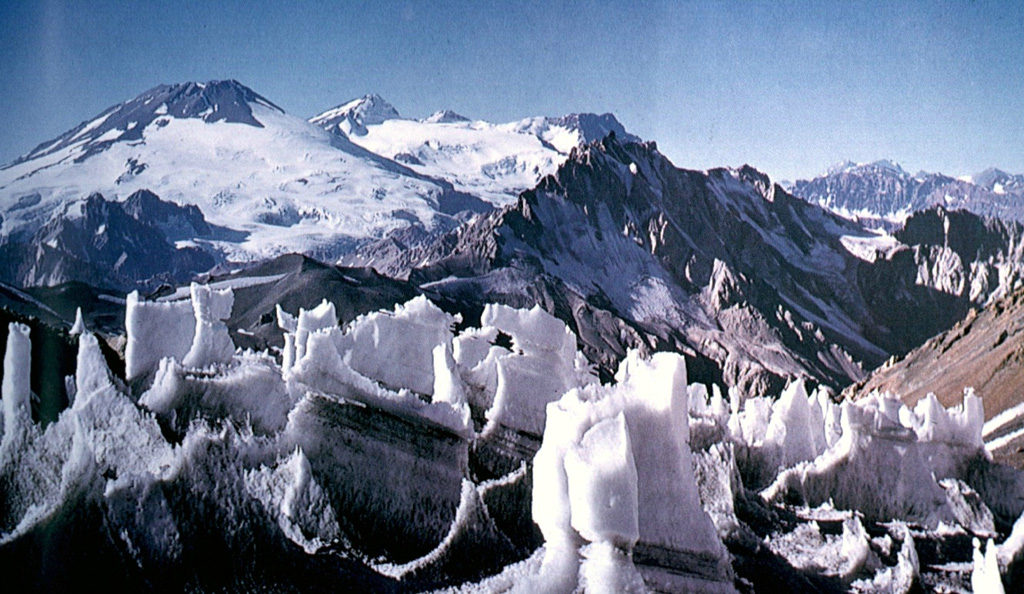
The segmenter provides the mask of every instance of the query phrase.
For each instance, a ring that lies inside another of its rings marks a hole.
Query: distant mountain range
[[[850,218],[855,218],[892,228],[902,223],[909,214],[935,206],[941,206],[948,209],[964,209],[981,215],[1019,221],[1024,221],[1024,175],[1014,175],[992,168],[970,177],[955,178],[938,173],[920,172],[912,176],[893,161],[882,160],[869,163],[844,162],[830,168],[825,174],[810,180],[798,181],[789,189],[797,196]]]

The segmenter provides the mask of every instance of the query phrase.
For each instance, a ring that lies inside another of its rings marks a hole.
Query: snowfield
[[[495,205],[502,206],[515,202],[520,192],[535,186],[541,177],[553,173],[565,159],[568,151],[560,152],[537,136],[518,131],[515,124],[496,125],[485,122],[423,122],[412,120],[390,119],[379,124],[366,126],[366,134],[349,136],[353,142],[375,153],[387,156],[424,175],[451,181],[457,190],[478,196]]]
[[[323,589],[318,576],[332,576],[335,585],[373,591],[546,592],[691,592],[773,591],[776,578],[809,590],[905,592],[915,588],[995,592],[1017,583],[1024,547],[1024,472],[993,464],[984,449],[982,398],[967,390],[962,406],[947,411],[932,397],[910,409],[886,394],[842,404],[798,380],[777,399],[748,398],[689,383],[680,354],[627,355],[612,385],[600,385],[564,324],[543,311],[488,305],[474,329],[422,297],[340,327],[333,305],[276,314],[286,344],[281,352],[237,351],[224,323],[233,307],[233,288],[192,284],[188,297],[169,301],[127,300],[126,378],[111,373],[96,337],[81,324],[76,374],[65,381],[71,405],[45,428],[32,421],[29,328],[11,323],[4,361],[0,487],[0,566],[14,567],[14,589],[88,579],[88,567],[122,576],[117,585],[150,591],[156,578],[172,589]],[[79,546],[92,551],[84,562],[55,569],[49,563]]]

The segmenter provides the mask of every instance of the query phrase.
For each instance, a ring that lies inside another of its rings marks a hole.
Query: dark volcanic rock
[[[155,194],[148,190],[139,190],[128,197],[121,206],[125,213],[141,223],[150,225],[161,230],[167,240],[172,241],[212,235],[212,230],[199,208],[194,205],[180,205],[162,200]]]

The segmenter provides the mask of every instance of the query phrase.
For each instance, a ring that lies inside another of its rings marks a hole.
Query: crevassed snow
[[[769,548],[799,569],[849,580],[861,570],[869,557],[868,539],[860,519],[855,516],[842,521],[842,534],[834,536],[822,534],[817,523],[802,524],[792,532],[771,539],[768,543]]]
[[[887,395],[874,395],[857,404],[847,402],[842,405],[841,437],[832,447],[813,460],[783,471],[762,494],[765,499],[777,501],[795,495],[814,506],[830,500],[839,506],[860,511],[867,517],[882,521],[894,518],[910,520],[935,528],[942,522],[950,524],[960,521],[958,501],[939,483],[939,479],[959,478],[958,471],[967,461],[982,454],[981,430],[983,418],[980,398],[967,392],[962,409],[946,411],[933,398],[922,400],[913,411]]]

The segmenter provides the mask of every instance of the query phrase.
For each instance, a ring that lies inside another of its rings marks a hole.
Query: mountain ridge
[[[543,291],[531,284],[534,277],[565,287],[580,306],[632,328],[629,346],[674,350],[715,362],[725,372],[725,383],[749,392],[769,391],[795,377],[808,377],[836,388],[857,379],[886,358],[881,353],[904,352],[957,321],[973,302],[997,293],[1020,274],[1019,254],[1010,252],[1022,230],[1014,227],[993,252],[957,253],[946,235],[908,235],[911,245],[889,235],[875,233],[792,196],[755,169],[692,171],[676,168],[650,143],[621,143],[612,135],[572,152],[565,164],[512,204],[441,236],[410,243],[384,240],[345,264],[370,263],[388,275],[408,278],[439,291],[482,294],[495,301],[518,304]],[[612,352],[626,347],[590,345],[604,365],[615,359]],[[969,244],[980,236],[957,223],[951,234]],[[923,307],[936,316],[911,315]],[[573,315],[559,316],[574,325]]]
[[[93,119],[84,121],[61,136],[42,143],[4,168],[49,155],[66,147],[76,141],[97,143],[92,150],[97,152],[116,141],[141,139],[141,130],[161,116],[199,118],[206,122],[227,121],[262,127],[261,123],[254,117],[248,104],[257,103],[283,113],[282,109],[236,80],[215,80],[204,83],[194,82],[158,85],[131,100],[109,107]],[[115,131],[122,132],[115,138],[99,140]],[[83,160],[94,153],[87,153],[78,158]],[[155,110],[149,108],[153,103],[158,106]]]
[[[867,163],[842,162],[831,167],[823,174],[809,180],[799,180],[792,184],[791,191],[797,196],[830,209],[848,218],[858,218],[893,229],[901,223],[909,213],[940,205],[951,209],[966,209],[981,215],[1020,221],[1024,221],[1024,175],[1012,175],[992,167],[976,175],[957,178],[940,173],[921,172],[912,175],[890,159]]]

